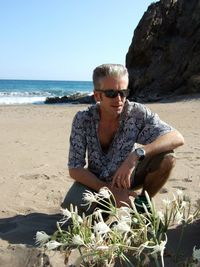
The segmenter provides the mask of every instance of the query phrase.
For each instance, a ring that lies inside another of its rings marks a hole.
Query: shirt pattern
[[[120,126],[106,154],[102,151],[98,135],[98,126],[100,118],[99,115],[99,104],[91,106],[83,111],[79,111],[75,116],[72,124],[72,128],[70,138],[70,145],[68,163],[68,168],[86,167],[86,157],[87,159],[88,169],[96,175],[100,179],[104,181],[110,182],[115,172],[131,151],[135,151],[136,143],[144,145],[153,142],[156,138],[173,130],[171,126],[161,120],[157,114],[152,112],[145,106],[139,103],[133,102],[126,101],[123,111],[120,116]]]

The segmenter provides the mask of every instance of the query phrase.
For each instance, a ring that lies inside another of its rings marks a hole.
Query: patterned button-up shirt
[[[68,166],[70,168],[86,167],[86,157],[87,159],[88,169],[100,179],[109,182],[117,169],[125,159],[129,153],[135,150],[136,143],[145,145],[151,143],[158,137],[172,131],[173,128],[161,120],[158,115],[152,112],[144,105],[126,100],[126,102],[123,111],[120,116],[120,125],[107,152],[103,152],[98,136],[98,126],[100,118],[99,115],[99,104],[91,106],[86,110],[78,112],[75,116],[73,121],[70,139],[70,145]]]

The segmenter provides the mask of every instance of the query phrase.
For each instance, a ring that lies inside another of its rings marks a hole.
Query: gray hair
[[[107,78],[105,77],[109,77],[120,78],[126,76],[128,77],[128,71],[126,67],[120,64],[102,64],[94,69],[93,74],[93,81],[94,87],[95,89],[99,89],[101,86],[102,79]]]

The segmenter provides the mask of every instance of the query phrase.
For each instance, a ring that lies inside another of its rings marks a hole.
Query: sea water
[[[10,80],[0,79],[0,105],[3,104],[9,105],[16,104],[43,104],[47,97],[59,97],[72,95],[78,93],[92,94],[93,89],[93,85],[91,81],[58,81],[36,80]]]

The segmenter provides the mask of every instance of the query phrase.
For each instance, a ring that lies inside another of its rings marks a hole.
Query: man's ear
[[[93,92],[94,94],[94,98],[96,102],[102,101],[101,100],[101,95],[99,91],[98,93],[95,89]]]

